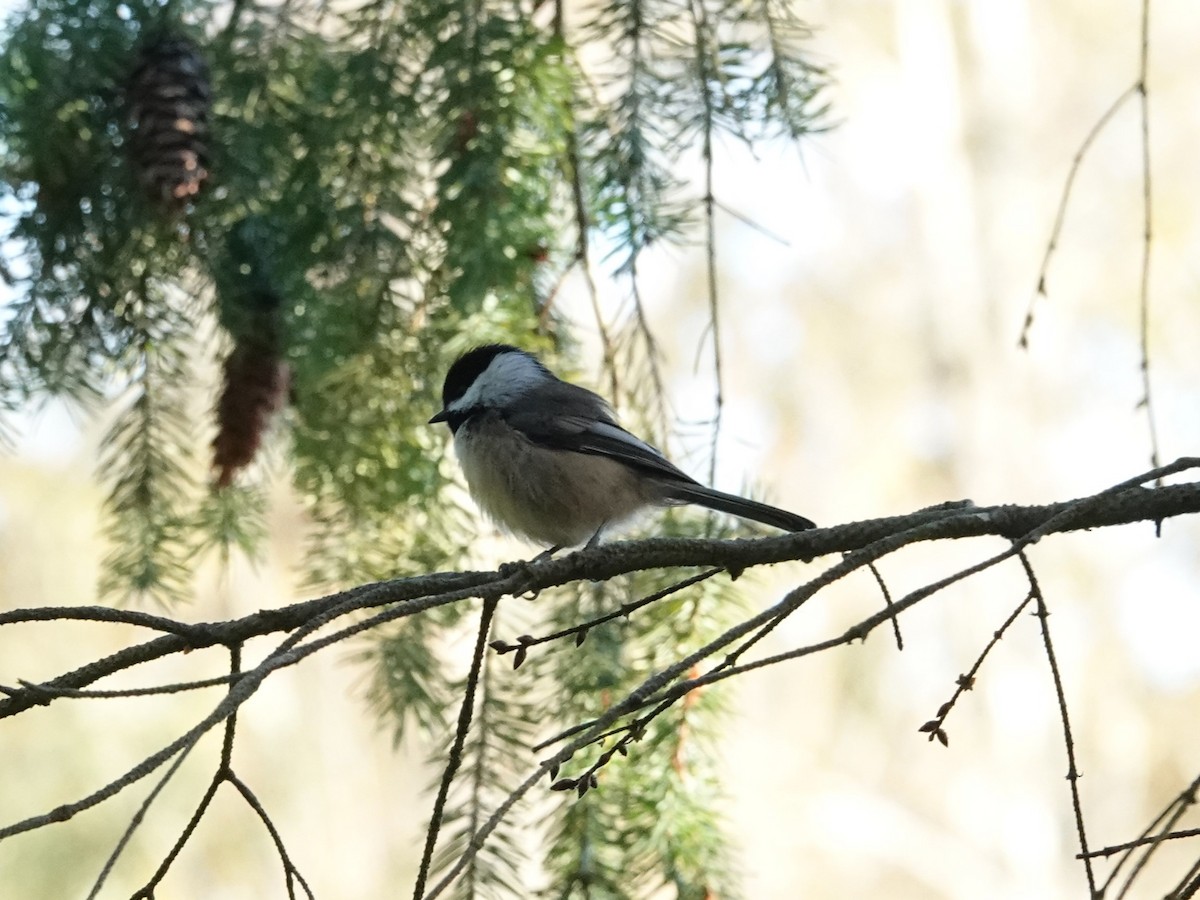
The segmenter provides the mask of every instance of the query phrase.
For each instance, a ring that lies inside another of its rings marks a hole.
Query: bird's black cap
[[[486,370],[496,356],[508,352],[525,353],[518,348],[508,344],[494,343],[476,347],[462,354],[451,366],[445,378],[442,391],[443,409],[464,395],[481,373]]]

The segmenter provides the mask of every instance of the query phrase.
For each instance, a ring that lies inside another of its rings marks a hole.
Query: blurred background
[[[716,196],[739,215],[717,219],[726,398],[717,486],[762,488],[770,500],[827,524],[901,513],[965,497],[979,504],[1053,502],[1093,493],[1151,467],[1139,365],[1142,163],[1137,98],[1127,102],[1098,137],[1081,167],[1026,350],[1017,343],[1071,159],[1098,118],[1138,77],[1141,4],[1127,0],[894,0],[802,3],[817,60],[833,69],[832,129],[803,146],[749,154],[731,143],[719,147]],[[1036,620],[1024,616],[997,647],[947,722],[948,749],[918,733],[1028,588],[1015,561],[946,590],[905,616],[903,653],[888,635],[723,684],[734,712],[725,746],[728,826],[740,848],[745,897],[991,898],[1084,896],[1059,717]],[[1132,839],[1199,772],[1200,722],[1200,523],[1182,518],[1165,523],[1048,538],[1029,551],[1045,592],[1076,739],[1085,822],[1094,847]],[[346,647],[271,679],[243,710],[237,757],[318,896],[362,900],[407,894],[429,807],[424,747],[393,744],[361,700],[366,673]],[[1161,0],[1152,6],[1149,85],[1154,214],[1150,312],[1151,381],[1163,460],[1195,452],[1200,442],[1200,222],[1198,5],[1182,0]],[[100,559],[95,426],[54,405],[26,419],[17,453],[0,458],[0,603],[5,608],[93,602]],[[62,703],[6,723],[0,754],[10,822],[80,796],[153,751],[211,709],[213,696]],[[699,477],[712,407],[711,371],[701,355],[708,315],[702,252],[656,249],[642,263],[644,302],[665,354],[672,407],[682,424],[672,456]],[[0,843],[0,883],[5,897],[81,897],[149,785],[64,824]],[[285,896],[268,838],[245,807],[224,790],[166,883],[172,895],[231,899]],[[203,577],[193,617],[203,621],[294,600],[305,522],[283,483],[274,493],[268,563]],[[4,680],[45,678],[128,642],[127,628],[26,626],[0,631]],[[207,781],[220,736],[212,734],[193,753],[115,872],[110,895],[132,892],[174,839]],[[838,634],[882,602],[865,574],[838,584],[772,634],[772,652]],[[914,547],[880,566],[896,596],[1001,550],[1000,540]],[[1197,854],[1193,843],[1161,849],[1132,895],[1161,896]],[[820,570],[823,561],[779,567],[741,583],[758,607]],[[561,303],[586,336],[592,319],[582,285],[568,282]],[[159,667],[164,681],[213,673],[212,655]],[[486,548],[495,563],[524,551],[500,540]]]

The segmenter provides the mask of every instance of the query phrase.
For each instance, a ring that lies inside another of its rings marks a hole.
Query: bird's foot
[[[532,566],[551,558],[561,547],[557,545],[545,550],[528,560],[519,560],[500,564],[498,568],[498,574],[503,578],[508,578],[517,574],[523,574],[528,575]]]

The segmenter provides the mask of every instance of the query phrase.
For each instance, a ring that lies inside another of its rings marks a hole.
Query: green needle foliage
[[[0,312],[0,415],[56,398],[108,410],[99,474],[107,488],[104,596],[175,603],[189,596],[197,559],[262,555],[272,471],[283,469],[313,522],[306,574],[313,585],[339,587],[457,564],[474,527],[454,499],[443,431],[427,428],[448,362],[474,343],[507,340],[568,363],[572,340],[549,306],[551,285],[573,265],[626,276],[635,304],[617,315],[605,359],[624,414],[661,440],[669,425],[636,281],[638,254],[657,241],[687,241],[713,198],[681,175],[682,163],[699,152],[711,168],[714,137],[750,142],[801,137],[821,123],[823,74],[802,52],[808,30],[785,0],[612,0],[574,9],[557,0],[372,0],[364,4],[203,2],[199,0],[28,0],[0,30],[0,271],[12,297]],[[602,790],[554,793],[555,811],[525,811],[525,824],[542,821],[547,897],[641,897],[666,885],[680,897],[732,896],[731,859],[717,826],[716,698],[710,691],[653,720],[636,749],[634,766],[619,758],[601,772]],[[578,649],[547,645],[516,673],[488,658],[448,815],[441,861],[451,860],[527,765],[535,724],[549,731],[601,713],[617,694],[722,628],[733,610],[730,590],[708,582],[592,632]],[[373,673],[368,697],[399,737],[412,729],[442,747],[460,691],[443,646],[468,625],[445,613],[409,619],[371,636],[360,654]],[[523,861],[533,839],[505,824],[455,889],[464,897],[531,896]],[[561,628],[664,587],[661,575],[541,598],[544,625]],[[689,516],[687,534],[712,533],[706,517]],[[170,66],[148,74],[139,64],[166,56]]]
[[[169,315],[168,300],[146,285],[144,295],[158,300],[157,309],[147,303],[147,313],[158,315],[160,320],[132,330],[133,343],[123,348],[122,370],[128,373],[130,399],[105,437],[101,458],[102,469],[113,474],[106,534],[112,548],[104,563],[100,592],[132,591],[165,603],[184,592],[189,545],[186,486],[190,429],[185,402],[189,376],[179,334],[187,332],[180,315]]]

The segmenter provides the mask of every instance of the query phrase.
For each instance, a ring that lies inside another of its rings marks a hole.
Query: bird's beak
[[[449,414],[447,410],[443,409],[436,414],[430,419],[428,424],[434,424],[444,422],[448,420]]]

